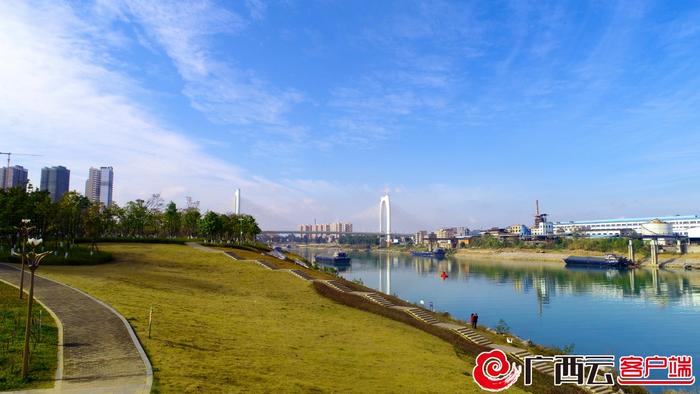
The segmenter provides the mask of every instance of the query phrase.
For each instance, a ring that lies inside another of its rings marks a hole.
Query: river
[[[357,280],[376,290],[394,295],[411,302],[421,303],[438,311],[446,311],[456,318],[467,320],[472,312],[479,313],[479,323],[495,328],[502,319],[509,327],[512,333],[540,344],[561,347],[574,344],[574,354],[655,355],[687,354],[695,357],[694,373],[698,376],[700,357],[700,272],[644,269],[626,270],[568,269],[561,263],[552,262],[480,261],[460,257],[438,260],[388,252],[348,252],[352,258],[351,267],[339,274],[349,280]],[[311,260],[315,254],[331,255],[334,250],[326,249],[301,248],[300,253]],[[439,276],[443,270],[450,276],[444,280]]]

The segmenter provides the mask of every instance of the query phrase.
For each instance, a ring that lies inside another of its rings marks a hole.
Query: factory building
[[[669,235],[688,236],[691,229],[700,228],[700,215],[677,215],[671,216],[628,218],[596,220],[562,221],[554,223],[554,233],[558,235],[568,235],[577,234],[589,237],[608,237],[623,236],[635,233],[641,235]]]

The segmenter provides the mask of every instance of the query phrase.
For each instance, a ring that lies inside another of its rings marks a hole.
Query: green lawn
[[[141,340],[154,366],[157,391],[164,392],[318,392],[323,391],[362,392],[480,392],[471,379],[472,360],[460,357],[448,343],[408,325],[338,304],[318,295],[309,284],[285,272],[272,272],[250,262],[236,261],[217,253],[207,253],[181,245],[105,244],[100,248],[114,254],[115,262],[96,266],[66,267],[42,267],[41,274],[84,290],[115,307],[130,321]],[[147,338],[148,311],[152,304],[155,312],[152,339]]]
[[[56,324],[51,315],[36,302],[33,307],[34,324],[32,330],[30,353],[30,369],[26,383],[21,380],[22,357],[26,316],[26,293],[24,299],[20,300],[18,296],[18,289],[0,281],[0,391],[17,389],[53,387],[57,358],[57,339],[58,333]],[[41,330],[39,330],[39,319],[41,315]]]

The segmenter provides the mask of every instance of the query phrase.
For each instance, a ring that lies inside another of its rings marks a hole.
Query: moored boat
[[[423,257],[443,258],[445,255],[445,250],[441,248],[438,248],[432,251],[415,251],[411,252],[412,256]]]
[[[627,267],[631,264],[629,260],[623,257],[612,254],[610,254],[603,256],[570,256],[564,259],[563,259],[567,266],[581,266],[604,267]]]
[[[350,264],[351,258],[345,252],[339,251],[335,252],[333,256],[317,256],[319,255],[314,256],[315,262],[324,263],[328,263],[341,265]]]

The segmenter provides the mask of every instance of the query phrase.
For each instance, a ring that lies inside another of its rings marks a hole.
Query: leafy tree
[[[126,206],[120,213],[120,222],[124,227],[125,234],[128,236],[144,236],[146,223],[148,218],[148,209],[144,200],[138,199],[136,200],[127,202]]]
[[[84,216],[90,203],[87,198],[74,191],[71,191],[64,194],[58,202],[57,207],[57,227],[59,235],[62,235],[69,243],[73,244],[78,237],[83,234]]]
[[[84,223],[85,235],[90,241],[90,251],[97,251],[97,241],[104,233],[107,222],[107,218],[104,211],[102,203],[91,203],[87,208],[84,217]]]
[[[186,236],[191,238],[195,236],[197,233],[200,216],[201,216],[198,207],[188,207],[184,212],[182,221],[183,223],[183,232]]]
[[[182,216],[181,212],[177,208],[176,204],[172,201],[170,201],[163,215],[163,223],[168,237],[173,237],[178,234],[181,226]]]
[[[223,229],[222,222],[218,214],[212,211],[208,211],[201,219],[199,223],[199,229],[201,234],[209,240],[213,240],[219,237]]]

